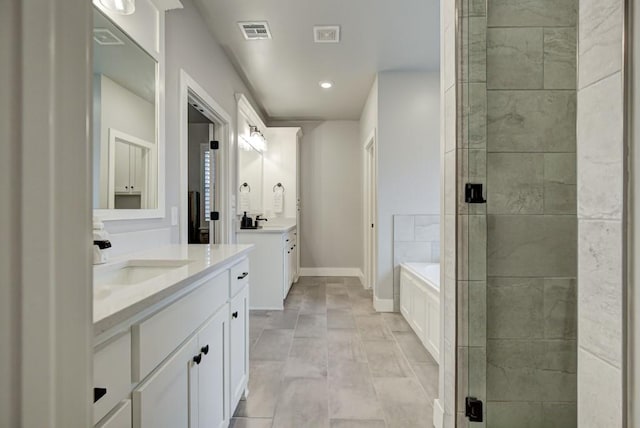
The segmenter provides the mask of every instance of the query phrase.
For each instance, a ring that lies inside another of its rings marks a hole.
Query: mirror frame
[[[156,61],[156,81],[155,104],[157,160],[157,204],[155,209],[93,209],[93,215],[104,221],[133,220],[146,219],[157,219],[166,217],[166,202],[165,191],[166,187],[165,174],[166,165],[165,154],[165,59],[164,36],[164,11],[157,9],[155,5],[148,1],[138,1],[136,11],[133,15],[119,15],[111,12],[103,7],[98,0],[93,0],[93,6],[136,43],[149,55]]]

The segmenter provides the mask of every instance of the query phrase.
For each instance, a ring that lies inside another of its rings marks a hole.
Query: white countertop
[[[106,264],[94,266],[94,276],[108,273],[125,265],[130,261],[159,260],[186,260],[188,264],[168,270],[164,273],[142,282],[127,286],[94,285],[93,313],[94,335],[97,335],[120,323],[125,321],[151,306],[189,286],[199,279],[227,265],[251,251],[254,245],[171,245],[137,253],[130,254],[113,260]]]
[[[296,220],[287,218],[273,218],[266,222],[261,222],[262,228],[258,229],[242,229],[238,228],[236,233],[269,233],[280,234],[289,232],[296,228]]]

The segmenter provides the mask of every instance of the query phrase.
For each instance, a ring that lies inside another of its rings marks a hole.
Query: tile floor
[[[364,290],[357,278],[334,278],[303,277],[292,287],[283,311],[252,311],[250,320],[251,338],[249,397],[240,402],[230,426],[236,428],[311,428],[320,427],[343,428],[432,427],[432,406],[438,389],[438,367],[400,314],[378,314],[373,308],[371,291]]]

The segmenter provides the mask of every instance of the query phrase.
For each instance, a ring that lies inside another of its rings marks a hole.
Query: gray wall
[[[210,33],[200,13],[190,0],[181,0],[185,8],[166,12],[166,70],[165,83],[166,109],[164,123],[166,134],[166,218],[160,219],[109,222],[106,227],[112,233],[118,233],[170,228],[172,242],[179,242],[179,230],[177,226],[170,226],[170,207],[180,207],[179,186],[180,180],[178,159],[179,155],[179,114],[181,102],[187,102],[179,99],[179,75],[182,68],[199,83],[232,118],[231,128],[235,135],[236,106],[235,93],[244,93],[252,103],[253,101],[250,91],[239,76],[223,50]],[[231,178],[235,178],[235,170],[231,170]],[[236,162],[232,157],[232,166]],[[237,187],[234,182],[232,188]]]
[[[378,75],[377,96],[378,116],[377,120],[378,208],[378,265],[375,293],[378,299],[399,299],[394,286],[393,231],[393,216],[397,214],[437,214],[440,209],[440,156],[439,152],[440,90],[439,73],[415,72],[383,72]]]
[[[301,268],[357,268],[362,270],[363,255],[361,215],[362,209],[362,154],[360,149],[358,121],[328,121],[302,124],[303,136],[300,147],[301,201]]]
[[[623,94],[623,24],[624,2],[620,0],[580,1],[579,35],[578,106],[577,137],[579,246],[578,251],[579,300],[578,321],[578,389],[579,427],[586,428],[623,426],[624,416],[624,310],[625,264],[623,259],[626,244],[624,219],[625,199],[624,172],[625,168]]]

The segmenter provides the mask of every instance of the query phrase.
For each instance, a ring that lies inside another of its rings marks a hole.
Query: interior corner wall
[[[171,207],[180,207],[180,165],[174,161],[180,157],[180,104],[185,101],[180,99],[180,70],[184,69],[232,118],[231,129],[234,135],[236,131],[236,93],[243,93],[256,106],[250,91],[236,71],[222,48],[210,33],[205,21],[206,17],[195,6],[192,0],[180,0],[185,8],[167,11],[165,23],[166,68],[165,79],[165,117],[161,119],[160,126],[165,126],[166,149],[165,153],[166,207],[166,218],[108,222],[106,228],[111,234],[126,234],[132,232],[141,232],[163,230],[162,236],[167,236],[171,243],[179,243],[179,226],[171,226]],[[235,149],[231,146],[231,166],[230,177],[232,181],[231,187],[235,189]],[[236,140],[233,136],[231,143]]]
[[[325,121],[321,122],[306,122],[294,124],[302,127],[303,136],[300,146],[300,185],[301,211],[299,227],[301,231],[301,268],[331,269],[337,268],[357,269],[362,272],[363,254],[361,218],[362,206],[362,170],[358,121]]]
[[[377,87],[377,117],[378,209],[378,261],[375,294],[378,299],[388,300],[398,296],[394,291],[393,215],[440,214],[440,72],[383,72],[378,74]]]

